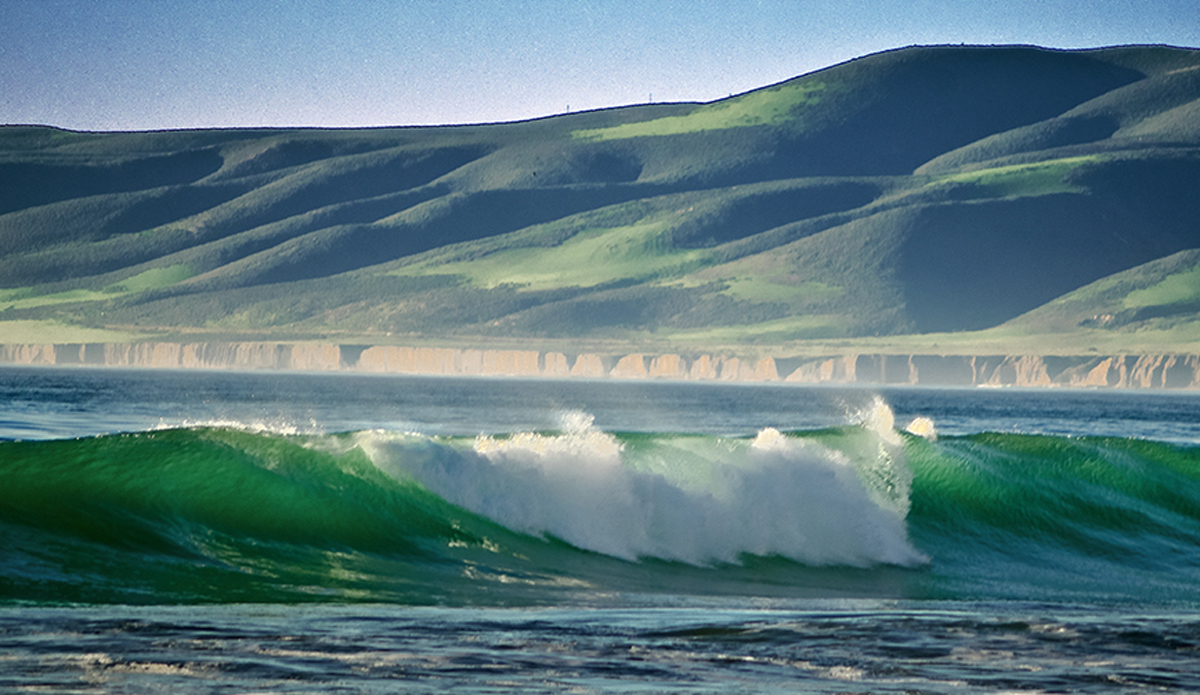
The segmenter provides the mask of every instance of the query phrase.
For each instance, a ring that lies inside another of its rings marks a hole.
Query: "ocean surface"
[[[735,693],[1199,692],[1200,688],[1200,393],[1110,391],[881,389],[699,383],[430,378],[315,374],[2,367],[0,371],[0,691],[86,693],[660,692]]]

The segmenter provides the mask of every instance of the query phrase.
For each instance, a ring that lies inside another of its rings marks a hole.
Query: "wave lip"
[[[621,437],[594,429],[588,418],[575,418],[575,423],[558,434],[522,433],[502,438],[482,436],[468,443],[379,432],[359,433],[356,442],[381,469],[398,479],[415,481],[450,502],[521,533],[559,539],[579,548],[627,560],[650,558],[701,565],[737,563],[745,556],[781,556],[809,565],[919,565],[928,559],[909,543],[905,522],[909,491],[895,482],[909,479],[899,438],[885,439],[864,428],[866,461],[857,461],[819,443],[764,429],[752,440],[679,436]]]

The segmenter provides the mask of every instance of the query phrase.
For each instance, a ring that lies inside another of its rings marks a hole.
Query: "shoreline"
[[[699,381],[935,386],[1104,388],[1121,389],[1200,389],[1200,354],[1129,354],[1084,356],[888,354],[849,353],[812,357],[772,357],[748,358],[729,353],[656,354],[644,353],[616,354],[527,350],[256,342],[191,342],[0,344],[0,364],[40,366],[82,366],[169,369],[283,370],[441,376],[490,376],[611,379],[661,379]]]

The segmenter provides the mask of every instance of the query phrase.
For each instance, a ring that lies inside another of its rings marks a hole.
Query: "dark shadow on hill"
[[[976,164],[1024,153],[1029,153],[1097,142],[1107,139],[1121,127],[1117,118],[1106,115],[1092,115],[1067,118],[1054,118],[987,137],[937,157],[918,168],[916,174],[934,174],[953,170],[971,164]]]
[[[1016,199],[935,206],[923,208],[908,230],[900,256],[898,274],[908,314],[918,332],[974,330],[998,325],[1093,281],[1196,245],[1198,229],[1190,236],[1161,234],[1158,226],[1138,216],[1119,199],[1099,199],[1089,195],[1063,194]]]
[[[1189,155],[1167,153],[1156,155],[1152,152],[1142,157],[1098,162],[1079,169],[1068,176],[1068,182],[1088,189],[1095,198],[1117,205],[1127,215],[1159,228],[1161,234],[1171,239],[1170,245],[1185,248],[1200,246],[1200,183],[1200,151]]]
[[[1012,47],[960,49],[944,48],[908,50],[868,57],[830,70],[855,89],[831,97],[825,112],[837,120],[819,124],[786,146],[794,157],[821,160],[823,171],[830,175],[905,175],[935,157],[995,134],[1055,117],[1082,102],[1143,77],[1141,73],[1102,62],[1085,54]]]
[[[223,159],[214,148],[133,159],[125,159],[102,164],[51,163],[37,162],[0,162],[0,214],[68,199],[190,183],[216,172],[223,165]]]
[[[817,181],[810,184],[763,190],[734,198],[710,213],[691,217],[672,231],[673,246],[684,249],[709,248],[755,235],[791,223],[860,207],[869,203],[880,194],[879,185],[855,181]]]

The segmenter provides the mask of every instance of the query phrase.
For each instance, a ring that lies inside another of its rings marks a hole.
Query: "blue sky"
[[[1200,46],[1200,0],[895,0],[691,1],[553,0],[0,0],[0,124],[37,123],[84,130],[139,130],[206,127],[419,125],[520,120],[574,111],[656,101],[708,101],[760,87],[870,53],[915,44],[1032,44],[1063,49],[1138,43]]]

